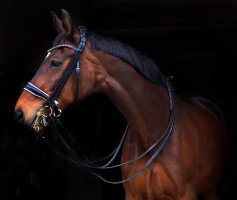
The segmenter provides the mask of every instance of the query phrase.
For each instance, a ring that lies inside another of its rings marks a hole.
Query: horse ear
[[[59,34],[63,32],[64,32],[64,30],[62,22],[57,16],[54,12],[51,12],[52,17],[54,25],[56,30]]]
[[[72,21],[70,16],[67,11],[66,12],[63,8],[62,10],[62,24],[65,32],[68,37],[72,37],[73,39],[74,33],[74,28],[75,28]]]

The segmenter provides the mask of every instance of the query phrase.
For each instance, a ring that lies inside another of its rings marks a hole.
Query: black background
[[[56,155],[49,146],[39,139],[30,130],[12,121],[15,103],[25,82],[32,78],[56,35],[49,11],[55,11],[59,16],[61,8],[67,9],[76,25],[85,25],[91,31],[107,36],[113,37],[135,48],[155,61],[165,75],[174,75],[173,84],[177,93],[192,93],[206,97],[214,101],[222,110],[226,118],[230,140],[230,157],[223,182],[222,199],[235,199],[237,182],[236,131],[236,77],[235,73],[237,44],[237,2],[233,0],[169,0],[149,0],[145,1],[139,0],[66,0],[36,1],[10,0],[1,3],[0,10],[0,162],[0,199],[36,199],[48,198],[57,199],[81,199],[85,200],[102,199],[123,199],[123,190],[121,185],[112,186],[102,183],[83,169],[70,163]],[[66,112],[62,120],[67,128],[73,132],[77,132],[77,138],[87,153],[92,155],[111,150],[121,135],[126,124],[122,116],[107,98],[99,95],[95,95],[84,102],[75,109]],[[119,176],[119,170],[107,176],[111,178]]]

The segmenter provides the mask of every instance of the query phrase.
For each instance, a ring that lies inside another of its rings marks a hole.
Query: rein
[[[56,133],[64,146],[74,155],[74,158],[70,158],[56,151],[55,152],[60,156],[68,160],[77,165],[85,167],[86,169],[101,180],[107,183],[112,184],[120,184],[125,183],[130,181],[136,177],[144,171],[157,157],[164,148],[168,141],[168,140],[172,133],[174,127],[175,119],[175,111],[174,106],[173,91],[168,78],[167,81],[167,87],[169,98],[169,120],[166,129],[159,139],[158,137],[156,142],[149,146],[146,151],[137,157],[131,160],[115,165],[111,165],[117,156],[121,148],[129,127],[129,124],[127,125],[122,137],[118,145],[113,152],[101,160],[95,162],[88,159],[85,155],[80,152],[80,156],[70,147],[75,145],[75,143],[70,135],[70,133],[64,128],[59,119],[51,119],[53,123]],[[148,155],[149,153],[153,153],[152,154],[144,165],[132,175],[128,177],[118,181],[112,181],[105,178],[93,170],[105,170],[112,169],[120,167],[131,164]],[[71,141],[70,144],[60,135],[57,129],[56,123],[58,123],[65,131],[67,135],[67,138]],[[95,164],[107,159],[110,160],[105,164],[101,165]]]
[[[169,98],[169,119],[167,127],[163,134],[161,136],[158,140],[149,147],[147,149],[145,152],[134,159],[115,165],[110,165],[115,159],[118,154],[118,153],[121,148],[127,132],[129,127],[129,123],[127,126],[120,142],[116,149],[113,152],[113,153],[106,157],[112,157],[106,164],[102,165],[98,165],[94,164],[96,162],[86,162],[82,160],[84,159],[77,160],[69,158],[59,154],[60,155],[74,163],[79,165],[82,166],[86,167],[86,169],[103,181],[110,184],[120,184],[128,182],[135,178],[145,170],[154,160],[160,153],[164,148],[168,141],[168,140],[172,133],[174,127],[175,119],[175,111],[174,106],[173,91],[169,82],[170,77],[167,80],[167,87]],[[121,167],[135,162],[152,152],[153,151],[154,152],[143,166],[137,171],[132,175],[128,177],[118,181],[112,181],[104,178],[104,177],[97,173],[93,171],[93,169],[104,170],[106,170]],[[70,151],[74,154],[76,153],[70,148]],[[88,161],[87,157],[86,160]]]
[[[100,165],[96,164],[98,162],[93,162],[91,161],[83,155],[81,155],[79,160],[77,153],[70,147],[61,134],[60,135],[57,129],[57,124],[60,124],[64,129],[69,139],[71,144],[75,146],[75,142],[72,138],[69,133],[62,125],[58,118],[61,114],[61,110],[56,106],[58,105],[57,98],[62,90],[68,79],[72,73],[75,68],[77,74],[76,81],[76,98],[78,93],[78,87],[80,68],[80,56],[85,48],[86,42],[86,27],[79,27],[80,35],[80,41],[78,47],[74,47],[70,45],[64,44],[55,46],[49,49],[48,52],[49,53],[54,50],[62,48],[68,48],[73,50],[74,54],[63,75],[60,79],[57,85],[51,94],[46,93],[32,83],[28,82],[24,88],[24,90],[39,98],[44,99],[45,101],[39,110],[34,121],[33,129],[37,132],[39,132],[41,128],[48,126],[47,118],[52,122],[58,136],[62,143],[75,157],[75,159],[67,157],[57,151],[56,153],[61,156],[65,158],[78,165],[83,166],[93,174],[103,181],[107,183],[114,184],[119,184],[127,182],[133,179],[143,172],[153,161],[159,154],[164,148],[167,143],[169,138],[172,133],[174,126],[175,118],[175,114],[173,94],[172,88],[169,82],[170,77],[167,80],[167,87],[169,98],[169,119],[166,130],[156,142],[150,146],[148,148],[145,152],[134,159],[115,165],[111,165],[117,156],[121,148],[129,127],[128,123],[120,142],[113,152],[100,161],[109,159],[106,164]],[[143,157],[148,155],[150,153],[152,154],[144,165],[136,172],[132,175],[126,178],[119,181],[111,181],[106,179],[99,174],[93,171],[94,169],[105,170],[120,167],[133,163]]]

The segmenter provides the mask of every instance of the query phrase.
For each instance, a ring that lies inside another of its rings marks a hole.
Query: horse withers
[[[25,87],[15,106],[15,111],[19,121],[21,121],[38,132],[43,131],[52,118],[58,118],[62,111],[74,104],[78,103],[93,93],[103,93],[107,95],[125,117],[129,124],[122,149],[121,160],[122,181],[111,183],[123,183],[125,191],[126,200],[145,200],[167,199],[196,200],[201,195],[206,200],[218,200],[221,186],[221,179],[225,165],[228,147],[226,129],[219,111],[213,103],[203,98],[197,97],[191,97],[184,100],[175,93],[169,81],[160,71],[153,61],[138,52],[132,48],[113,39],[91,33],[87,33],[85,28],[81,27],[77,29],[66,11],[62,9],[62,21],[52,12],[53,21],[58,34],[53,44],[34,77]]]

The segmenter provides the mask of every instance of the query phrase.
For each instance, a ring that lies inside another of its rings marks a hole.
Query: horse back
[[[207,111],[214,117],[226,128],[226,122],[222,111],[221,110],[215,103],[208,99],[203,97],[197,96],[186,96],[181,98],[184,102],[190,105],[191,105],[202,108],[203,109]]]

